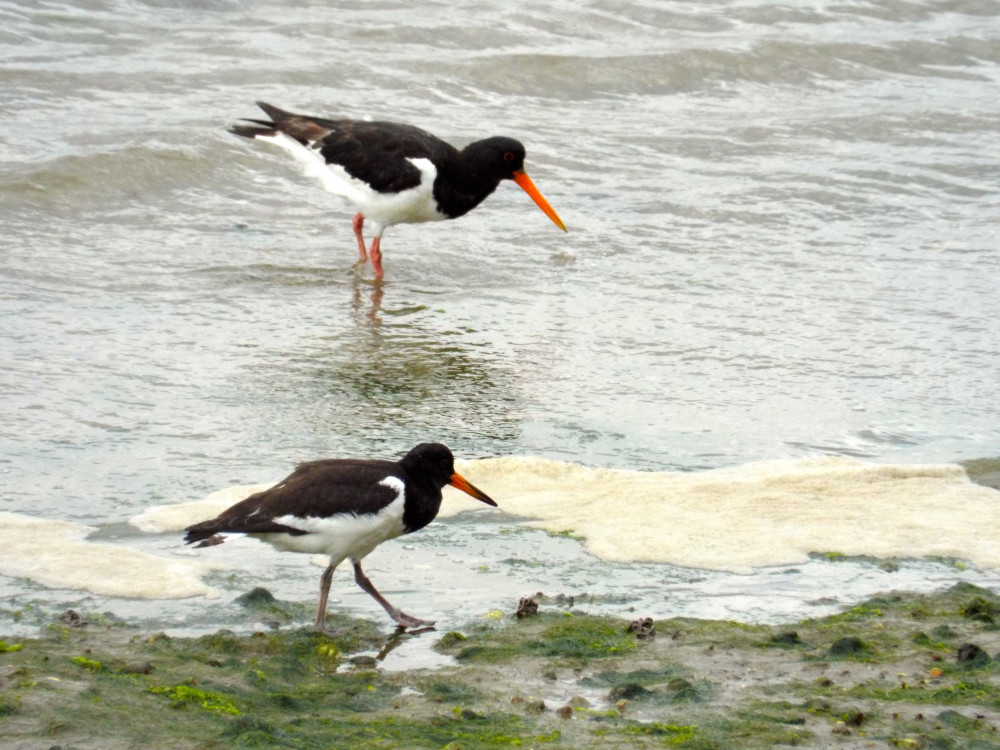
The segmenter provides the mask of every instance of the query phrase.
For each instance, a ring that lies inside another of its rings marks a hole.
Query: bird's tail
[[[225,539],[219,532],[219,528],[216,524],[212,521],[204,522],[187,528],[184,540],[185,544],[191,544],[195,542],[200,542],[196,547],[203,547],[212,546],[223,543]]]
[[[333,123],[322,119],[300,115],[286,111],[265,102],[258,101],[257,104],[271,120],[244,119],[249,125],[238,124],[229,128],[229,132],[246,138],[273,137],[281,133],[290,136],[304,145],[321,139],[328,134]]]
[[[274,136],[281,132],[283,123],[287,123],[297,118],[298,116],[267,103],[258,101],[257,104],[272,120],[263,120],[244,118],[243,122],[253,123],[250,125],[237,124],[229,128],[229,132],[242,137],[253,138],[260,136]]]
[[[248,119],[244,122],[255,123],[252,125],[237,124],[230,127],[227,131],[236,135],[252,139],[261,136],[275,136],[279,132],[273,123],[261,120],[252,120]]]

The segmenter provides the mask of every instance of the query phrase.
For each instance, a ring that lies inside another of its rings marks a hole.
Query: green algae
[[[834,691],[838,694],[856,698],[867,698],[887,702],[900,702],[946,706],[962,705],[967,706],[979,706],[1000,709],[1000,687],[990,682],[972,681],[962,681],[951,684],[924,683],[920,684],[891,684],[883,682],[858,684],[844,691]]]
[[[449,635],[437,644],[438,649],[446,653],[453,652],[458,661],[507,661],[525,655],[574,659],[591,659],[625,654],[636,648],[638,643],[635,637],[627,632],[627,623],[612,618],[546,613],[533,618],[533,622],[521,628],[504,628],[498,629],[480,628],[465,636],[465,640]]]
[[[447,649],[459,643],[468,641],[468,636],[456,631],[450,631],[441,638],[438,644],[440,648]]]
[[[778,746],[802,746],[815,737],[813,732],[799,725],[754,712],[739,712],[739,715],[718,717],[696,723],[688,723],[681,721],[665,721],[643,722],[625,721],[616,733],[622,740],[620,747],[636,747],[639,737],[652,742],[652,747],[674,747],[689,750],[730,750],[734,748],[748,750]]]
[[[967,460],[960,462],[973,482],[996,489],[1000,490],[1000,457],[992,457]]]
[[[104,671],[104,666],[100,661],[94,660],[81,656],[73,657],[71,661],[79,667],[97,672]]]
[[[887,572],[894,572],[898,571],[900,567],[899,560],[891,557],[887,558],[878,557],[867,555],[850,555],[836,551],[828,551],[824,552],[815,552],[808,555],[812,559],[823,560],[829,562],[837,563],[848,562],[861,565],[861,564],[876,567]]]
[[[838,639],[831,644],[827,653],[828,658],[840,658],[863,659],[867,660],[873,653],[872,646],[859,638],[855,636],[845,636]]]
[[[724,644],[728,647],[754,647],[771,639],[775,631],[768,626],[748,624],[730,620],[706,620],[694,618],[673,618],[656,623],[657,633],[668,635],[683,635],[686,641],[712,646],[716,644]]]
[[[662,722],[653,722],[649,723],[632,723],[624,727],[621,733],[633,740],[638,736],[646,737],[655,739],[660,746],[684,748],[691,750],[715,750],[720,747],[715,740],[704,736],[696,725],[681,725]]]
[[[626,623],[608,618],[584,617],[565,617],[549,627],[542,634],[541,644],[535,647],[545,656],[580,658],[584,659],[623,654],[637,648],[637,639],[626,632]]]
[[[220,694],[196,688],[181,684],[183,685],[167,686],[160,685],[150,687],[149,692],[168,697],[175,704],[193,704],[207,711],[225,714],[238,715],[242,713],[229,698]]]
[[[334,721],[313,718],[283,725],[240,717],[240,721],[231,724],[225,735],[237,747],[287,747],[344,750],[366,747],[393,748],[461,748],[465,750],[492,750],[496,748],[529,747],[539,743],[556,743],[560,736],[558,731],[543,733],[533,731],[520,716],[501,712],[482,714],[471,712],[460,712],[449,716],[438,716],[425,720],[415,720],[402,716],[390,716],[377,720],[367,720],[354,717],[342,717]]]
[[[949,652],[955,650],[949,644],[941,640],[936,640],[923,631],[916,631],[911,637],[911,641],[917,645],[938,653]]]
[[[52,629],[0,655],[0,731],[13,745],[95,747],[91,737],[112,738],[107,747],[304,748],[539,748],[672,747],[707,750],[834,746],[855,739],[873,746],[967,750],[1000,746],[1000,663],[989,658],[958,661],[959,647],[975,642],[986,655],[1000,653],[1000,631],[976,614],[1000,605],[1000,597],[989,589],[960,585],[932,595],[887,594],[855,605],[837,615],[775,627],[681,618],[657,621],[657,637],[641,641],[626,632],[627,620],[552,612],[444,633],[437,648],[457,658],[455,665],[439,671],[386,672],[377,659],[354,654],[383,647],[387,638],[368,622],[343,620],[344,637],[326,638],[304,629],[240,635],[225,630],[197,638],[172,638],[117,626],[99,629]],[[855,639],[861,649],[841,656],[829,652],[840,639]],[[587,696],[562,707],[549,696],[561,690]]]
[[[256,587],[250,591],[237,597],[234,601],[234,603],[247,609],[256,610],[270,610],[278,607],[278,601],[268,589],[261,587]]]
[[[680,726],[673,724],[667,724],[659,722],[654,722],[647,724],[632,724],[624,730],[626,734],[653,735],[668,738],[671,744],[678,745],[687,744],[694,740],[697,734],[697,726]]]
[[[658,669],[642,669],[625,671],[617,670],[604,670],[581,680],[580,685],[587,687],[599,687],[607,689],[607,698],[613,702],[624,699],[644,704],[653,703],[663,704],[670,703],[695,703],[705,701],[713,689],[707,682],[698,680],[691,674],[678,665],[666,665]]]
[[[797,631],[783,631],[772,635],[764,642],[759,645],[763,648],[776,648],[791,649],[801,647],[805,645]]]
[[[962,610],[962,615],[970,619],[975,620],[991,625],[995,624],[998,617],[1000,617],[1000,603],[993,601],[982,596],[974,596],[965,606]]]
[[[433,679],[427,681],[421,686],[427,698],[437,702],[453,704],[467,704],[481,702],[485,697],[485,693],[481,690],[458,681],[442,679]]]
[[[576,541],[585,541],[586,537],[572,530],[564,530],[556,531],[544,530],[549,537],[556,538],[564,538]]]

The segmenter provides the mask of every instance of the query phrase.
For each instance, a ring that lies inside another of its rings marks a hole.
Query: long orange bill
[[[480,490],[466,480],[457,473],[454,473],[449,480],[449,484],[454,487],[485,503],[494,507],[498,507],[496,502]]]
[[[556,225],[564,231],[567,231],[566,227],[555,211],[541,194],[526,173],[522,170],[514,173],[513,178],[516,183],[528,194],[539,207]]]

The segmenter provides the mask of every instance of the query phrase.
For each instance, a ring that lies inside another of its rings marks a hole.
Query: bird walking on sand
[[[514,180],[557,225],[566,232],[565,225],[524,171],[525,147],[515,139],[497,136],[474,142],[460,150],[427,132],[410,125],[384,121],[334,120],[291,113],[261,101],[257,103],[271,120],[246,119],[252,125],[235,124],[229,131],[239,136],[271,142],[286,150],[303,165],[307,175],[318,178],[324,188],[352,203],[358,210],[352,222],[362,264],[369,254],[377,279],[383,279],[381,236],[387,227],[401,223],[413,223],[458,218],[476,207],[506,179]],[[368,252],[362,235],[366,220],[375,233]]]
[[[345,558],[352,561],[356,583],[379,603],[399,626],[406,628],[430,626],[435,622],[412,617],[392,605],[380,594],[362,570],[361,560],[383,542],[419,530],[431,522],[439,512],[444,485],[450,485],[495,508],[498,504],[455,472],[453,455],[447,447],[436,442],[419,444],[398,461],[345,459],[329,459],[302,463],[283,481],[230,507],[217,517],[188,527],[184,542],[202,547],[222,543],[224,533],[242,533],[273,545],[277,550],[330,555],[330,564],[321,576],[319,601],[314,626],[318,632],[333,635],[325,626],[327,600],[334,570]]]

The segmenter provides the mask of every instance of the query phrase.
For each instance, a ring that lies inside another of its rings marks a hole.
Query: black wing
[[[389,122],[370,122],[347,120],[334,123],[329,133],[322,139],[320,151],[326,162],[342,166],[350,176],[363,181],[379,192],[396,192],[415,187],[421,183],[421,172],[408,159],[425,158],[442,164],[454,159],[458,153],[455,148],[427,132],[413,126]]]
[[[335,120],[291,113],[264,102],[257,103],[272,120],[247,120],[254,125],[235,125],[230,130],[235,134],[251,138],[261,135],[274,135],[279,131],[296,139],[305,146],[318,149],[327,163],[342,166],[350,176],[363,181],[379,192],[397,192],[420,185],[421,173],[408,159],[424,157],[442,165],[454,160],[458,153],[457,149],[427,132],[409,125],[390,122],[370,122],[346,119]]]
[[[396,489],[381,483],[388,477],[403,478],[403,473],[397,463],[386,461],[332,459],[302,463],[284,480],[262,492],[254,494],[234,505],[215,518],[186,528],[185,543],[201,542],[203,547],[219,543],[214,537],[221,533],[285,533],[301,535],[307,532],[279,523],[275,519],[291,514],[299,516],[324,518],[340,514],[374,514],[394,501],[398,495]]]

